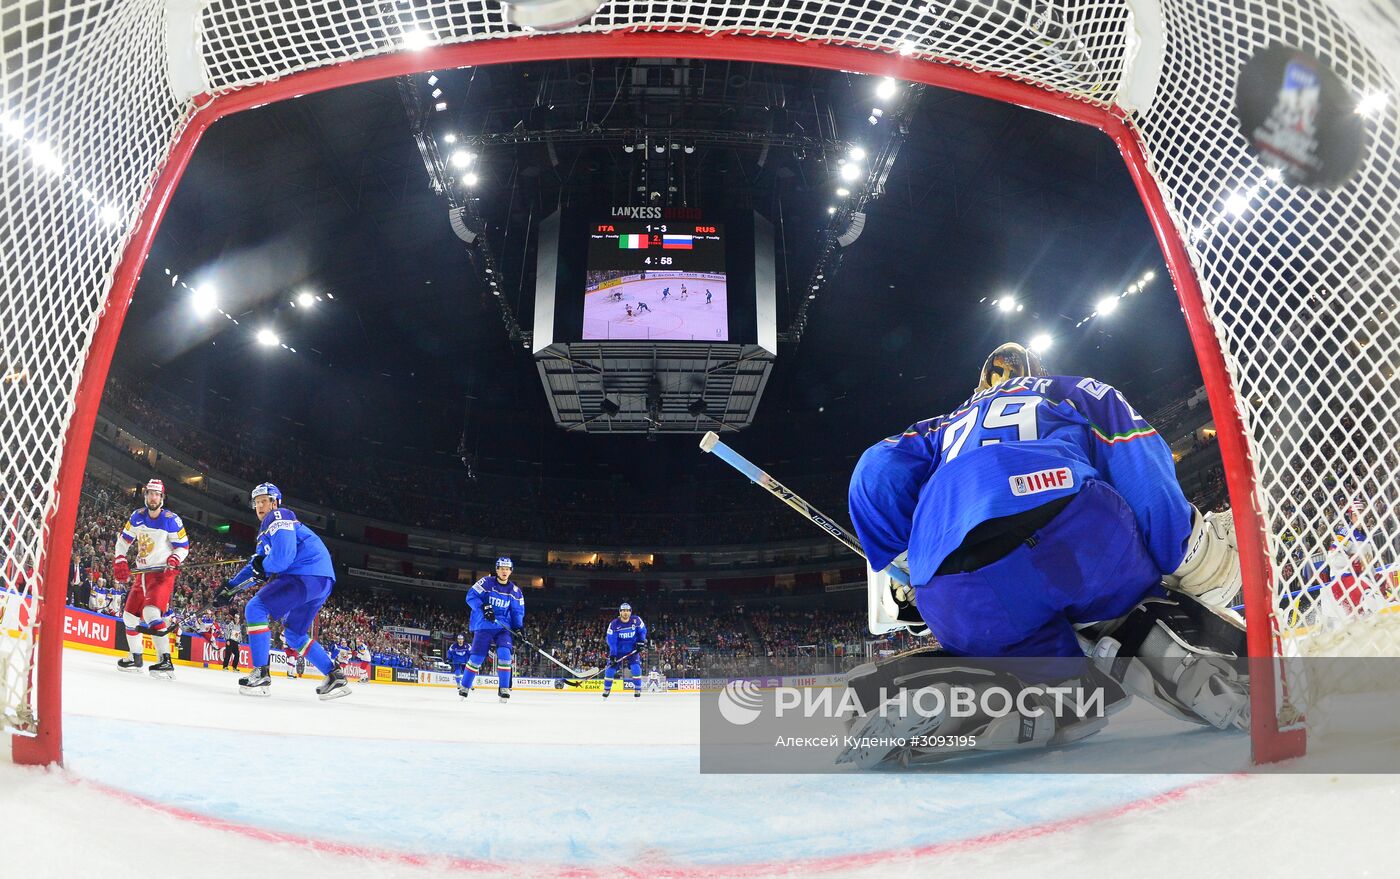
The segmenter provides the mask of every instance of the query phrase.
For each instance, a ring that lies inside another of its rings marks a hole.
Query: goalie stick
[[[712,453],[812,522],[851,551],[863,558],[867,557],[858,541],[849,535],[834,521],[720,440],[714,430],[705,434],[700,442],[700,448],[707,453]],[[904,586],[910,586],[909,575],[896,565],[890,565],[884,571],[890,578]]]

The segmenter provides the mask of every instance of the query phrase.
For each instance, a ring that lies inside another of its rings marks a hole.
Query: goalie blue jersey
[[[946,557],[959,547],[970,531],[982,522],[1019,513],[1079,492],[1087,480],[1099,480],[1113,487],[1129,504],[1150,557],[1165,574],[1177,569],[1184,555],[1194,515],[1176,480],[1173,458],[1165,442],[1115,388],[1091,378],[1052,376],[1013,379],[979,392],[951,414],[922,421],[866,450],[855,468],[849,491],[849,508],[855,530],[874,570],[882,570],[906,548],[913,585],[928,584]]]

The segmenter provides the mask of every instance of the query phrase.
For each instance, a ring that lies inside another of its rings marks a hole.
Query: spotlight
[[[879,119],[876,116],[872,115],[868,117],[869,124],[874,125],[878,124]]]
[[[1227,198],[1225,202],[1224,209],[1227,214],[1234,217],[1238,217],[1243,215],[1247,211],[1249,204],[1247,197],[1240,193],[1234,193]]]
[[[1103,297],[1097,304],[1096,307],[1097,312],[1102,316],[1106,316],[1115,311],[1119,304],[1118,298],[1114,296]]]
[[[837,197],[846,197],[850,195],[850,190],[844,187],[839,187],[836,191]]]
[[[453,133],[449,133],[444,136],[444,141],[448,144],[455,144],[457,140],[457,136]]]
[[[464,150],[455,150],[451,157],[452,164],[458,168],[465,168],[472,162],[475,157],[474,153]]]
[[[1001,312],[1008,313],[1016,309],[1016,302],[1013,296],[1008,295],[998,299],[995,304]]]
[[[1387,93],[1377,91],[1366,95],[1356,105],[1354,113],[1366,117],[1377,116],[1387,103]]]
[[[835,215],[837,208],[834,206],[829,206],[827,210],[829,214]]]
[[[198,316],[203,317],[211,313],[217,309],[217,292],[215,288],[208,286],[200,286],[192,289],[190,298],[192,306]]]
[[[1029,346],[1031,351],[1038,354],[1042,354],[1053,346],[1053,339],[1049,334],[1041,333],[1033,337],[1030,341]]]
[[[444,101],[440,101],[434,105],[435,111],[440,112],[447,110],[447,103]]]
[[[665,153],[665,144],[657,144],[655,147],[655,151],[658,153]]]
[[[843,180],[850,182],[856,180],[860,175],[860,168],[851,162],[841,167],[840,175]]]
[[[908,56],[913,54],[916,48],[914,43],[906,40],[901,42],[898,48],[898,53],[902,56]]]
[[[465,185],[469,187],[475,186],[479,180],[479,176],[475,173],[468,173],[462,178]]]
[[[635,148],[632,144],[625,144],[623,147],[625,153],[629,154],[634,152]]]
[[[853,146],[849,153],[849,158],[854,161],[861,161],[865,159],[867,154],[863,148],[859,146]]]
[[[692,145],[686,145],[684,148],[684,152],[687,154],[693,154],[695,151],[695,147]]]
[[[877,98],[883,101],[887,101],[896,95],[897,87],[895,80],[887,77],[881,80],[876,89],[876,94]]]
[[[1155,272],[1150,270],[1145,272],[1142,278],[1145,281],[1152,281],[1155,277]]]
[[[442,96],[442,90],[435,88],[431,93],[431,98],[437,99]]]
[[[429,35],[417,29],[412,29],[404,32],[402,40],[404,48],[413,51],[418,51],[424,49],[429,45],[430,41]]]
[[[439,78],[434,75],[430,75],[427,82],[429,86],[436,86]]]
[[[256,335],[256,339],[259,344],[264,346],[271,347],[279,345],[280,341],[277,335],[269,329],[264,328],[258,331]]]
[[[297,304],[304,308],[311,308],[315,303],[316,299],[311,293],[303,291],[297,296]]]

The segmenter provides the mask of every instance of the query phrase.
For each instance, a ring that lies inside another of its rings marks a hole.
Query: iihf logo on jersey
[[[1026,474],[1009,476],[1009,483],[1014,496],[1023,496],[1053,490],[1072,487],[1074,483],[1072,470],[1062,467]]]

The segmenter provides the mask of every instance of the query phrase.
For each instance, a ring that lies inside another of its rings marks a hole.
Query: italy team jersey
[[[116,556],[127,555],[128,548],[134,544],[136,549],[135,568],[164,567],[171,556],[176,556],[183,562],[189,551],[190,542],[180,517],[167,509],[162,509],[152,516],[144,506],[133,512],[118,535],[116,543]]]
[[[638,642],[646,640],[647,632],[645,624],[637,614],[633,613],[627,622],[623,622],[619,616],[609,623],[606,638],[612,656],[621,656],[630,653]]]
[[[315,576],[334,578],[334,566],[327,547],[313,531],[297,519],[294,512],[285,508],[272,509],[263,519],[255,543],[255,552],[263,557],[263,569],[268,576],[287,575]],[[244,566],[229,582],[235,586],[240,586],[254,575],[250,564]]]
[[[943,561],[979,523],[1023,512],[1078,492],[1089,478],[1110,484],[1131,507],[1149,554],[1165,574],[1176,569],[1183,558],[1194,515],[1176,480],[1174,463],[1168,446],[1115,388],[1091,378],[1051,376],[1013,379],[976,394],[950,414],[922,421],[866,450],[854,470],[849,491],[849,509],[857,534],[874,570],[882,570],[907,548],[912,583],[927,585]]]
[[[493,574],[480,579],[467,591],[466,602],[471,609],[469,626],[472,633],[484,630],[517,629],[523,627],[525,604],[523,593],[512,580],[502,585]],[[482,614],[482,606],[487,602],[494,608],[495,621],[487,620]]]

